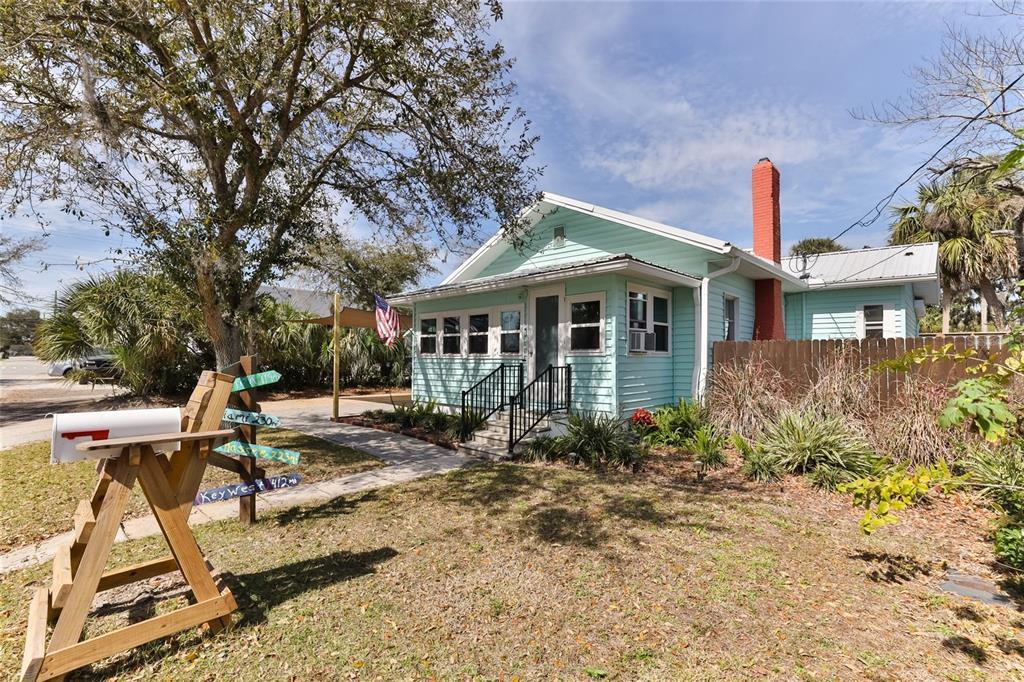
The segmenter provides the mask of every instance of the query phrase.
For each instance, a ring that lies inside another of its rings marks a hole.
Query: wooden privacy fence
[[[969,335],[850,340],[795,340],[714,342],[713,351],[712,382],[715,369],[730,364],[738,366],[757,362],[772,366],[782,375],[790,389],[796,391],[810,386],[818,380],[823,370],[842,362],[854,367],[866,368],[884,361],[898,358],[910,351],[921,348],[939,349],[950,343],[956,353],[974,348],[980,357],[992,354],[1004,355],[1002,335],[989,334],[975,336]],[[871,393],[865,398],[873,398],[885,403],[898,396],[908,373],[928,378],[938,383],[950,385],[966,377],[965,364],[949,359],[939,359],[912,366],[908,372],[885,369],[872,372]]]

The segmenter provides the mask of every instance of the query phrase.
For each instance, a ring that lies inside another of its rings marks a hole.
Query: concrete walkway
[[[305,406],[277,410],[273,413],[286,418],[283,423],[289,428],[336,442],[375,456],[388,464],[383,468],[259,494],[257,508],[281,509],[310,504],[324,503],[344,495],[396,485],[429,476],[446,473],[479,460],[403,435],[332,422],[318,410],[314,412]],[[37,543],[0,555],[0,574],[34,566],[51,560],[59,547],[72,540],[73,530]],[[237,517],[238,500],[228,500],[194,507],[189,520],[190,526]],[[154,516],[147,516],[124,521],[117,537],[118,542],[159,534],[159,529]],[[368,408],[363,402],[360,412]]]
[[[6,423],[3,406],[0,406],[0,451],[28,442],[51,439],[52,419],[48,417],[26,421]],[[291,414],[320,415],[327,415],[331,413],[332,397],[286,399],[277,401],[261,401],[261,407],[264,412],[280,416]],[[357,415],[365,411],[376,409],[392,409],[388,394],[374,394],[362,396],[344,396],[339,402],[339,413],[344,416]],[[54,407],[53,412],[60,412],[59,405]],[[396,400],[408,395],[396,395]]]

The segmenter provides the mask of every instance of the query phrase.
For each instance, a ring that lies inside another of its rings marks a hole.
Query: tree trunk
[[[217,368],[220,369],[239,361],[243,350],[241,330],[237,322],[240,310],[227,310],[218,296],[218,284],[214,275],[212,263],[204,259],[196,266],[196,280],[202,313],[214,350]]]
[[[1005,308],[998,296],[992,281],[986,277],[981,277],[979,284],[979,291],[981,295],[987,303],[994,323],[997,331],[1005,331]]]
[[[953,296],[951,287],[947,284],[942,289],[941,308],[942,306],[942,320],[941,333],[945,335],[950,333],[950,320],[952,301]]]

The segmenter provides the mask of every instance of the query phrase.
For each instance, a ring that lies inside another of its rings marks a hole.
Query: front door
[[[559,353],[558,342],[560,299],[558,295],[537,296],[534,300],[534,378],[546,370],[549,365],[557,365]]]

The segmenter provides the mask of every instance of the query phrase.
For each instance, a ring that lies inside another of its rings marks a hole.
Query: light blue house
[[[530,226],[525,247],[516,250],[499,234],[491,238],[438,286],[402,293],[391,301],[412,308],[415,346],[412,369],[412,396],[461,410],[465,391],[470,405],[486,412],[506,404],[522,387],[539,400],[567,401],[573,410],[590,410],[626,416],[639,407],[649,408],[700,395],[707,379],[713,342],[722,340],[893,337],[915,336],[924,304],[938,302],[937,246],[926,244],[823,254],[805,259],[781,258],[778,173],[769,160],[761,160],[753,170],[754,249],[747,250],[718,239],[558,195],[546,194],[524,214]]]

